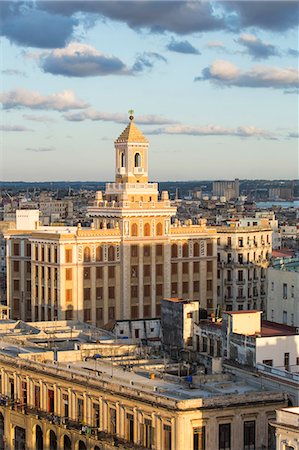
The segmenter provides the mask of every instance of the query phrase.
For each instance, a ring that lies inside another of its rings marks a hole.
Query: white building
[[[274,263],[272,267],[268,269],[268,290],[267,313],[267,319],[273,321],[297,327],[299,327],[299,258],[290,258],[288,259],[281,259]]]
[[[284,408],[276,411],[276,420],[270,424],[275,427],[276,441],[276,450],[299,450],[299,407],[291,407],[289,408]]]

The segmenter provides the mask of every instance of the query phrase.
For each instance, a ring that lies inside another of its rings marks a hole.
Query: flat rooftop
[[[268,320],[263,320],[260,335],[261,333],[261,337],[282,336],[298,335],[297,329],[296,327],[290,326],[287,325],[274,322],[266,321]]]

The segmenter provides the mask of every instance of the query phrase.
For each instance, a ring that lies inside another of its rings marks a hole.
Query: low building
[[[299,327],[299,258],[281,258],[274,261],[268,271],[268,290],[267,313],[267,319],[273,321],[292,326]]]
[[[73,448],[81,450],[111,450],[116,446],[123,450],[132,447],[138,449],[181,450],[204,450],[252,448],[270,448],[273,437],[269,432],[270,422],[275,420],[275,410],[288,406],[285,393],[257,388],[237,377],[228,375],[207,376],[194,374],[192,380],[167,374],[172,362],[155,359],[144,358],[137,347],[135,352],[99,329],[75,322],[59,322],[27,323],[10,321],[0,324],[0,362],[1,366],[0,401],[0,448],[23,449],[27,448],[41,450],[45,448],[69,450]]]
[[[276,411],[276,420],[270,424],[275,427],[276,441],[276,450],[299,450],[299,407],[291,407],[289,408],[284,408],[280,410]]]

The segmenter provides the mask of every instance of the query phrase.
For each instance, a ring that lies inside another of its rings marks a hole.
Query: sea
[[[285,201],[274,201],[260,202],[256,202],[256,206],[259,208],[264,209],[270,209],[274,206],[277,206],[283,208],[299,208],[299,200],[296,200],[291,202]]]

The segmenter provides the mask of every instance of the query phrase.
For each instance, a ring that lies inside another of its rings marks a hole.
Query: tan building
[[[176,221],[172,224],[172,218],[176,213],[176,208],[171,205],[166,190],[159,195],[157,183],[148,183],[148,142],[135,125],[132,116],[130,122],[115,143],[116,166],[114,183],[107,183],[105,193],[97,192],[94,206],[89,208],[89,215],[94,221],[93,227],[89,229],[78,227],[40,227],[30,230],[19,229],[7,233],[8,300],[12,318],[28,320],[78,319],[94,324],[100,325],[114,319],[146,318],[160,316],[160,302],[162,298],[177,297],[199,300],[202,308],[207,308],[211,313],[217,306],[217,246],[215,229],[206,227],[204,220],[200,225],[192,225],[191,220],[183,224]]]
[[[112,450],[116,444],[123,450],[133,447],[137,449],[182,450],[234,450],[271,447],[271,435],[268,422],[275,420],[275,410],[287,406],[287,398],[285,394],[258,388],[230,375],[194,375],[191,382],[185,382],[183,377],[168,375],[163,359],[149,359],[132,351],[132,346],[107,340],[102,331],[74,322],[45,322],[33,323],[12,322],[0,325],[0,359],[1,369],[0,398],[0,447],[12,450],[36,449],[41,450]]]
[[[289,408],[284,408],[280,410],[276,411],[276,421],[272,422],[272,424],[275,428],[276,436],[276,450],[299,450],[299,407],[291,407]]]
[[[256,226],[237,226],[238,222],[232,222],[225,226],[217,227],[218,245],[218,285],[217,289],[218,297],[218,302],[225,309],[229,311],[257,309],[265,311],[266,307],[267,284],[266,279],[266,272],[272,252],[272,230],[266,218],[263,224]]]

